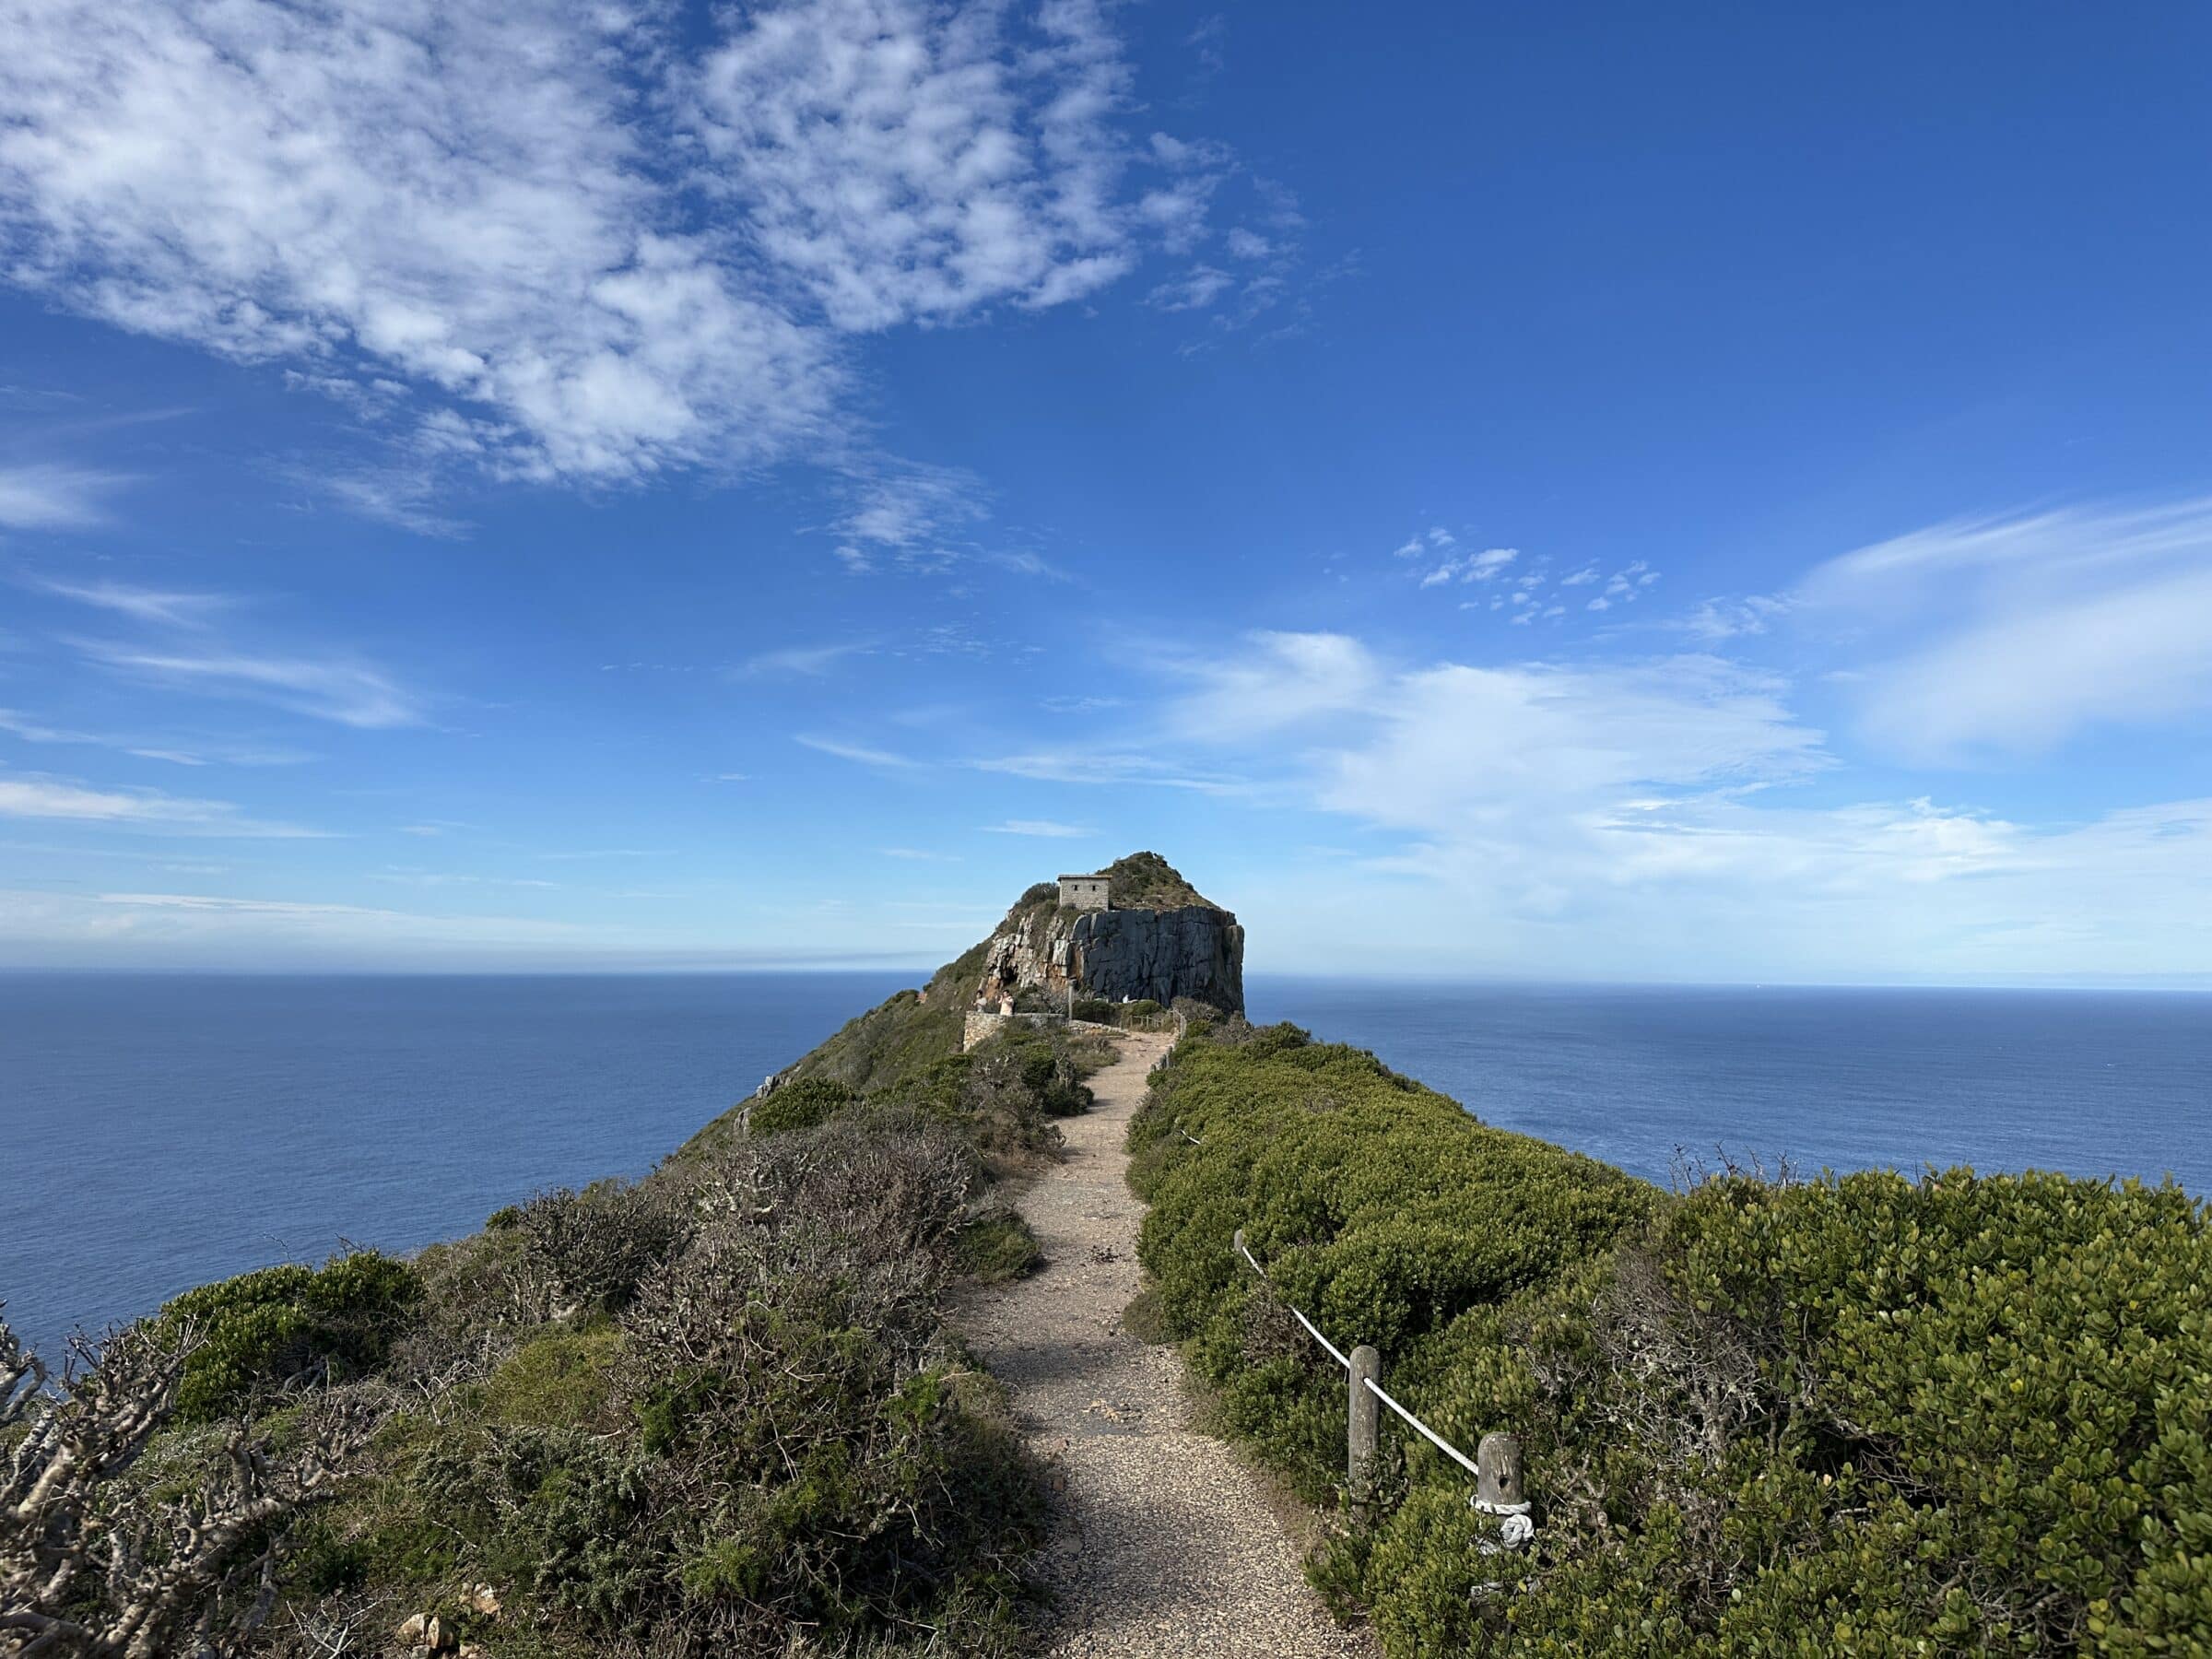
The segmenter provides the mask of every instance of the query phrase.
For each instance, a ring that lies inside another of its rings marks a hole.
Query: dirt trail
[[[1011,1389],[1016,1418],[1033,1450],[1054,1462],[1054,1532],[1043,1574],[1059,1598],[1052,1655],[1245,1656],[1284,1659],[1370,1654],[1365,1639],[1336,1629],[1321,1608],[1255,1476],[1241,1465],[1224,1443],[1194,1430],[1179,1359],[1171,1347],[1142,1344],[1122,1328],[1121,1314],[1140,1287],[1135,1247],[1143,1206],[1126,1186],[1125,1127],[1145,1095],[1147,1073],[1170,1044],[1167,1037],[1124,1037],[1120,1060],[1090,1080],[1098,1103],[1089,1113],[1063,1123],[1067,1155],[1030,1185],[1018,1206],[1037,1234],[1045,1261],[1039,1272],[974,1304],[962,1323],[977,1353]]]

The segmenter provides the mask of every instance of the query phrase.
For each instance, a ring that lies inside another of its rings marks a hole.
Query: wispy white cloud
[[[544,879],[465,872],[432,871],[406,866],[389,865],[369,873],[369,878],[383,883],[424,888],[496,887],[544,890],[560,890],[561,884]]]
[[[33,959],[203,961],[230,958],[264,965],[278,960],[380,962],[419,960],[423,953],[464,961],[485,950],[503,953],[501,959],[541,959],[546,950],[576,947],[593,935],[566,922],[493,914],[436,914],[365,905],[242,895],[118,890],[80,898],[0,891],[0,950],[37,953]]]
[[[1034,819],[1006,819],[998,824],[982,826],[987,832],[1018,836],[1048,839],[1082,839],[1095,836],[1096,831],[1087,828],[1051,820]]]
[[[171,795],[159,791],[99,789],[46,775],[0,777],[0,817],[81,822],[149,831],[261,838],[300,838],[318,835],[319,831],[248,818],[230,803]]]
[[[976,555],[979,562],[1020,575],[1041,578],[1061,582],[1072,580],[1069,573],[1033,551],[1022,550],[989,550]]]
[[[1171,312],[1199,310],[1210,307],[1239,280],[1227,271],[1201,263],[1177,277],[1158,285],[1147,294],[1147,302],[1157,309]]]
[[[322,469],[294,475],[301,484],[328,496],[357,513],[427,537],[457,538],[467,535],[470,527],[464,517],[441,506],[441,479],[436,469],[422,463],[429,457],[453,452],[427,440],[431,429],[429,426],[418,436],[417,456],[397,465],[347,471]],[[470,444],[465,452],[480,457],[488,452],[481,441]],[[353,383],[329,376],[342,386]]]
[[[0,708],[0,730],[31,743],[94,747],[114,750],[137,758],[197,768],[216,763],[250,767],[283,766],[305,763],[315,757],[300,750],[234,744],[224,741],[195,739],[172,742],[58,727],[16,710]]]
[[[429,963],[488,971],[552,966],[603,969],[611,961],[667,970],[866,966],[923,967],[924,947],[887,953],[856,918],[846,938],[802,950],[728,947],[711,928],[690,932],[669,924],[669,913],[629,923],[586,924],[530,915],[393,909],[290,897],[182,892],[150,888],[89,894],[0,888],[0,960],[12,966],[286,967],[406,969]],[[698,895],[671,892],[630,895],[695,908]],[[947,939],[926,958],[937,961],[964,934],[948,927]]]
[[[965,469],[884,462],[853,475],[851,505],[834,526],[841,535],[881,547],[910,548],[940,537],[952,528],[985,517],[982,481]]]
[[[141,646],[102,640],[76,640],[69,642],[86,657],[112,672],[216,695],[248,698],[354,728],[375,729],[418,725],[427,719],[421,700],[379,668],[333,660],[253,654],[218,648],[197,652],[178,647]]]
[[[1493,547],[1465,554],[1449,554],[1422,576],[1418,585],[1427,588],[1455,582],[1487,583],[1494,581],[1520,558],[1519,548]]]
[[[13,710],[0,709],[0,729],[29,742],[43,744],[80,745],[107,747],[99,738],[88,734],[54,727],[34,720]]]
[[[1477,552],[1462,552],[1449,547],[1417,578],[1422,589],[1471,584],[1487,591],[1460,599],[1459,610],[1502,613],[1509,625],[1532,629],[1539,623],[1555,625],[1570,614],[1571,602],[1587,613],[1602,613],[1639,602],[1662,578],[1646,560],[1635,559],[1607,576],[1599,565],[1588,564],[1555,578],[1548,554],[1525,558],[1518,547],[1489,547]],[[1415,537],[1396,550],[1399,558],[1428,558],[1439,550],[1431,534]],[[1600,590],[1586,600],[1574,591],[1592,587]]]
[[[1636,559],[1608,578],[1601,595],[1618,603],[1634,603],[1642,592],[1660,581],[1659,573],[1652,570],[1646,560]]]
[[[797,735],[794,740],[804,747],[842,759],[881,770],[904,771],[921,769],[924,763],[912,758],[872,747],[809,735]]]
[[[1143,785],[1221,794],[1235,793],[1241,786],[1239,780],[1198,767],[1184,766],[1152,754],[1100,747],[1073,747],[1065,749],[1030,749],[1019,753],[975,758],[963,762],[969,769],[1042,782],[1119,787]]]
[[[1364,712],[1387,684],[1387,670],[1363,644],[1348,636],[1335,633],[1265,631],[1249,635],[1243,653],[1185,663],[1182,672],[1194,685],[1176,700],[1168,716],[1171,727],[1181,735],[1211,740],[1230,734],[1255,735],[1347,713]]]
[[[1040,707],[1055,713],[1081,713],[1123,706],[1127,700],[1120,697],[1088,694],[1057,694],[1041,699]]]
[[[1766,633],[1791,612],[1791,602],[1784,596],[1754,594],[1741,597],[1726,596],[1701,600],[1688,615],[1667,624],[1707,644]]]
[[[147,893],[102,893],[99,900],[106,904],[216,912],[248,912],[298,916],[324,915],[387,916],[393,912],[345,904],[218,896]]]
[[[885,567],[931,574],[947,570],[969,552],[968,527],[988,518],[988,493],[980,477],[962,468],[931,466],[880,458],[846,468],[843,488],[846,507],[830,527],[838,539],[833,551],[848,571],[860,576]]]
[[[0,465],[0,528],[38,531],[80,529],[104,523],[106,500],[130,480],[119,475],[53,464]]]
[[[1243,655],[1192,668],[1195,686],[1169,711],[1171,728],[1202,742],[1241,746],[1298,731],[1324,740],[1332,731],[1346,735],[1346,747],[1318,749],[1331,809],[1355,803],[1375,821],[1422,827],[1494,814],[1500,802],[1527,798],[1533,787],[1581,799],[1601,791],[1771,782],[1823,765],[1821,735],[1792,719],[1774,678],[1701,655],[1579,669],[1535,663],[1508,668],[1392,666],[1347,635],[1256,634]]]
[[[1841,638],[1851,658],[1847,687],[1865,735],[1890,753],[1926,765],[2043,751],[2096,727],[2156,725],[2212,709],[2212,499],[2139,507],[2081,508],[1946,524],[1851,552],[1819,566],[1786,597],[1804,628]]]
[[[749,677],[821,677],[850,657],[868,652],[873,646],[862,641],[840,641],[810,646],[790,646],[757,653],[743,664],[740,672]]]
[[[182,628],[201,627],[240,602],[227,594],[155,589],[109,579],[88,582],[34,576],[20,578],[22,586],[122,615],[139,621]]]
[[[1218,348],[1234,335],[1248,331],[1259,347],[1302,334],[1311,324],[1317,293],[1357,270],[1357,256],[1347,256],[1316,271],[1306,268],[1302,245],[1306,221],[1294,194],[1282,182],[1248,173],[1226,149],[1179,143],[1155,134],[1153,151],[1171,165],[1198,170],[1173,197],[1186,221],[1181,235],[1163,238],[1171,252],[1183,245],[1204,253],[1181,276],[1158,285],[1147,298],[1157,310],[1202,313],[1207,333],[1179,347],[1186,357]],[[1222,253],[1213,253],[1205,222],[1241,217],[1221,238]],[[1162,218],[1172,217],[1157,195],[1146,203]],[[1227,200],[1232,192],[1241,196],[1241,206]]]

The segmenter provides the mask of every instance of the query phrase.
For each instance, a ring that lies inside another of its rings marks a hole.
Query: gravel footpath
[[[1143,1206],[1126,1186],[1125,1128],[1146,1092],[1147,1070],[1170,1045],[1167,1037],[1124,1036],[1120,1060],[1090,1079],[1098,1103],[1088,1114],[1063,1122],[1066,1157],[1032,1182],[1018,1205],[1043,1249],[1040,1270],[971,1306],[961,1324],[972,1347],[1011,1391],[1015,1417],[1032,1449],[1051,1461],[1054,1533],[1041,1574],[1059,1600],[1048,1653],[1069,1656],[1346,1656],[1373,1652],[1364,1637],[1337,1629],[1322,1609],[1256,1477],[1220,1441],[1195,1430],[1180,1361],[1171,1347],[1144,1345],[1122,1328],[1121,1314],[1141,1287],[1135,1250]]]

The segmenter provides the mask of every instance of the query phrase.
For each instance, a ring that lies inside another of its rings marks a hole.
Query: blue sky
[[[1153,846],[1245,918],[1263,970],[1545,978],[2202,982],[2212,971],[2212,482],[2204,10],[1980,5],[1845,7],[942,6],[843,0],[735,7],[225,3],[2,2],[0,179],[0,965],[158,968],[677,967],[937,960],[977,937],[1028,880]]]

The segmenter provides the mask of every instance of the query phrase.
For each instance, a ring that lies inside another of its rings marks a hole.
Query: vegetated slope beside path
[[[1163,1655],[1340,1656],[1371,1653],[1365,1639],[1335,1627],[1303,1578],[1295,1549],[1269,1508],[1259,1479],[1224,1444],[1194,1429],[1180,1361],[1171,1347],[1144,1345],[1123,1327],[1121,1314],[1140,1288],[1135,1242],[1144,1206],[1126,1186],[1125,1130],[1169,1038],[1124,1037],[1120,1059],[1090,1080],[1098,1103],[1088,1114],[1063,1122],[1067,1155],[1030,1187],[1019,1206],[1040,1241],[1045,1263],[1038,1272],[975,1304],[963,1324],[973,1347],[1012,1391],[1015,1416],[1032,1448],[1054,1462],[1053,1533],[1043,1572],[1060,1600],[1049,1653],[1074,1656]]]

